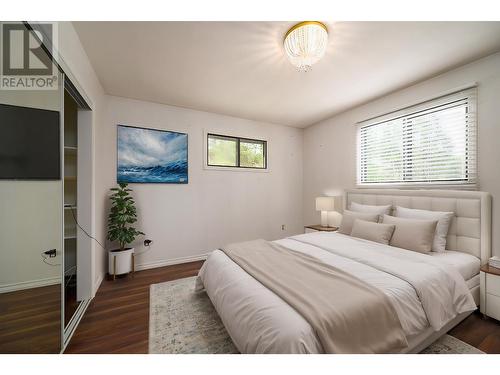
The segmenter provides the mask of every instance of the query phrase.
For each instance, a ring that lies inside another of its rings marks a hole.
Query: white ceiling
[[[329,43],[325,57],[307,73],[298,73],[285,57],[282,45],[283,35],[294,22],[74,22],[75,27],[101,83],[108,94],[224,114],[244,118],[299,127],[304,127],[357,105],[478,58],[500,50],[500,22],[326,22],[329,32]]]

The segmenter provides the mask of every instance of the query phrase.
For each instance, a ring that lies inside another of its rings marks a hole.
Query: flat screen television
[[[54,111],[0,104],[0,179],[19,180],[57,180],[61,179],[60,121],[59,112]]]

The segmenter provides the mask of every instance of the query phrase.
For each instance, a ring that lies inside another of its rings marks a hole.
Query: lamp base
[[[321,226],[326,227],[328,227],[328,211],[321,211]]]

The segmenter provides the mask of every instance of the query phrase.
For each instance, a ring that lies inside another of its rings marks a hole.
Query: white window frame
[[[357,158],[356,162],[357,174],[356,186],[359,188],[403,188],[407,189],[416,188],[433,188],[444,189],[448,188],[470,190],[477,190],[479,186],[478,164],[477,166],[478,154],[477,133],[478,129],[477,118],[477,86],[474,84],[433,98],[420,103],[406,106],[404,108],[389,112],[389,113],[371,118],[357,123],[357,133],[356,137],[357,147]],[[474,173],[471,179],[463,182],[455,181],[403,182],[396,182],[392,183],[388,182],[361,182],[361,152],[360,137],[362,128],[374,125],[410,115],[436,106],[443,105],[464,96],[468,97],[468,113],[473,121],[473,125],[469,131],[471,131],[476,143],[476,149],[472,166]]]

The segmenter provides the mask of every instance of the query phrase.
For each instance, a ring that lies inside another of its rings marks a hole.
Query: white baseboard
[[[142,263],[136,264],[135,269],[137,271],[156,268],[173,265],[203,260],[207,260],[206,259],[210,253],[207,253],[195,256],[184,257],[160,261],[146,263]],[[103,274],[94,282],[93,289],[93,298],[96,294],[101,284],[104,280],[105,274]]]
[[[206,259],[210,253],[206,253],[201,255],[186,257],[184,257],[160,261],[145,263],[136,264],[135,270],[137,271],[155,268],[185,263],[193,262],[195,261],[206,260]]]
[[[61,282],[61,277],[60,276],[56,277],[34,280],[26,281],[15,283],[0,285],[0,294],[10,292],[22,290],[35,288],[53,285],[60,284]]]

